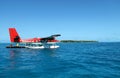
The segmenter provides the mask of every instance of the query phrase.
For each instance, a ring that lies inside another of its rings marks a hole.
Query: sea
[[[69,42],[67,43],[60,43],[58,44],[60,47],[56,49],[36,49],[18,48],[7,48],[5,47],[10,44],[7,43],[0,43],[0,78],[120,78],[120,42],[86,42],[82,43],[78,42],[74,42],[74,43]]]

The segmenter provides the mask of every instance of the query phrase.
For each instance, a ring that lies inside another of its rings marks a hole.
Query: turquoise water
[[[5,44],[0,44],[0,78],[120,78],[120,43],[60,43],[60,48],[56,49],[43,49],[39,50],[25,49],[8,49],[4,47],[8,45],[9,44],[7,44],[3,43]]]

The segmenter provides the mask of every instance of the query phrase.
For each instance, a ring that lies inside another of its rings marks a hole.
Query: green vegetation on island
[[[59,42],[97,42],[99,41],[91,40],[62,40]]]

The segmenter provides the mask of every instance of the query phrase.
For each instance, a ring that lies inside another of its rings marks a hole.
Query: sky
[[[21,38],[25,39],[27,38],[42,37],[46,37],[55,34],[61,34],[61,37],[56,38],[59,40],[95,40],[103,42],[111,42],[116,41],[114,42],[120,41],[120,0],[0,0],[0,31],[1,35],[0,38],[0,42],[10,42],[9,37],[8,28],[12,27],[16,28]]]

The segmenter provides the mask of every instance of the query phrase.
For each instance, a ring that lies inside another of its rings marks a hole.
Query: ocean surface
[[[55,49],[41,49],[37,50],[29,49],[9,49],[5,48],[5,47],[10,44],[4,43],[0,43],[0,78],[120,78],[120,43],[115,42],[101,43],[103,42],[99,43],[59,43],[60,47],[61,48]]]

